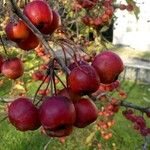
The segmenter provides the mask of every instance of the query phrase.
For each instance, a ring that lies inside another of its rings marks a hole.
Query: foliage
[[[61,144],[58,139],[52,139],[40,134],[39,131],[34,132],[34,134],[31,132],[22,133],[14,129],[11,125],[4,121],[1,125],[1,129],[0,133],[1,137],[0,147],[3,147],[3,149],[7,150],[11,149],[14,150],[17,148],[21,150],[28,149],[36,149],[43,150],[43,148],[50,139],[50,143],[48,147],[48,148],[59,149],[67,149],[71,150],[76,149],[80,150],[83,149],[90,149],[88,145],[85,143],[87,138],[93,130],[93,125],[90,125],[90,127],[88,127],[79,131],[80,130],[75,130],[73,134],[67,138],[65,143]],[[127,148],[130,149],[134,149],[136,144],[136,149],[141,149],[141,146],[143,142],[142,138],[137,132],[133,130],[132,125],[130,122],[125,120],[126,119],[122,117],[121,109],[114,119],[115,119],[116,123],[111,130],[112,130],[114,134],[112,138],[109,140],[104,141],[106,140],[101,139],[103,147],[103,149],[111,150],[113,146],[118,149],[126,150]],[[140,84],[136,85],[132,82],[126,82],[128,81],[124,82],[123,83],[122,85],[128,92],[130,88],[134,86],[128,96],[128,101],[133,102],[139,105],[143,105],[145,106],[149,105],[149,102],[145,101],[144,98],[148,99],[150,95],[148,90],[150,87],[149,85]],[[148,118],[147,117],[148,124],[150,123]],[[139,93],[143,93],[142,95]]]
[[[34,130],[40,126],[41,133],[51,137],[62,137],[57,139],[64,144],[62,149],[77,148],[80,143],[79,138],[83,138],[83,133],[86,132],[86,137],[83,149],[97,149],[106,149],[111,148],[116,149],[117,142],[121,143],[118,147],[122,149],[121,145],[123,141],[128,144],[130,143],[130,137],[125,132],[125,137],[122,137],[123,130],[131,132],[134,131],[123,127],[132,126],[126,122],[120,131],[117,124],[114,120],[124,122],[121,116],[122,107],[125,107],[126,111],[132,111],[132,114],[122,113],[126,118],[131,121],[137,126],[136,130],[144,137],[147,137],[143,144],[147,144],[150,133],[150,129],[146,124],[148,120],[145,115],[150,116],[150,112],[149,108],[140,104],[129,103],[125,101],[128,97],[127,93],[123,90],[118,78],[124,67],[122,60],[118,55],[108,50],[109,43],[103,34],[110,28],[116,18],[115,13],[117,9],[130,11],[135,13],[136,18],[140,11],[133,0],[127,0],[125,4],[116,4],[116,0],[77,0],[73,2],[69,0],[50,1],[38,0],[27,4],[26,1],[18,1],[10,0],[10,2],[6,2],[1,13],[5,14],[1,22],[1,45],[2,43],[0,65],[1,73],[0,87],[2,90],[0,91],[2,112],[2,121],[8,118],[9,122],[20,131]],[[48,139],[42,136],[37,131],[33,136],[31,132],[27,133],[22,133],[18,132],[13,140],[17,140],[14,147],[19,144],[21,149],[28,147],[27,143],[36,144],[36,147],[41,148],[48,146],[50,142],[54,140],[53,144],[55,149],[57,143],[56,139],[51,138],[48,143]],[[54,105],[54,110],[43,107],[47,101]],[[70,138],[64,145],[65,137],[71,134],[73,127],[76,133],[68,138]],[[9,136],[14,135],[14,130],[10,130],[5,138],[9,140]],[[80,129],[76,128],[87,127],[90,123],[94,123],[87,130],[83,129],[80,134]],[[84,103],[79,103],[84,97],[89,106]],[[78,141],[76,146],[71,140]],[[3,128],[7,131],[10,128],[5,128],[5,122]],[[78,106],[80,111],[79,115],[77,114]],[[36,140],[42,141],[38,145]],[[49,118],[56,120],[50,122]],[[138,137],[135,142],[139,141],[140,137]],[[71,121],[67,121],[70,115]],[[84,110],[79,108],[83,105]],[[8,148],[4,143],[1,145]],[[23,97],[30,97],[30,99],[26,99]],[[36,12],[36,16],[31,16]],[[128,91],[129,86],[125,86]],[[6,100],[6,98],[11,98],[11,100]],[[135,117],[133,121],[130,117]],[[2,131],[2,136],[6,132]],[[18,104],[15,104],[19,101],[22,101]],[[34,140],[32,142],[29,137]],[[8,13],[5,13],[8,8]],[[27,112],[30,115],[26,116]],[[20,104],[20,107],[16,106]],[[63,117],[63,113],[66,113]]]

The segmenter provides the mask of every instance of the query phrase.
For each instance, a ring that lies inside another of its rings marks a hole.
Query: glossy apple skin
[[[92,63],[92,65],[95,69],[99,75],[100,79],[101,79],[101,83],[105,84],[109,84],[113,82],[117,79],[119,75],[124,69],[124,65],[121,59],[118,55],[111,51],[105,51],[101,53],[96,56],[95,57]]]
[[[9,22],[6,27],[5,30],[7,36],[9,40],[16,42],[19,42],[28,38],[30,30],[25,23],[21,20],[19,20],[19,21],[15,23]]]
[[[82,66],[74,68],[71,72],[68,77],[68,82],[69,86],[73,92],[80,95],[89,94],[90,94],[96,91],[99,87],[100,80],[98,75],[94,68],[92,66],[88,65],[82,65]]]
[[[90,124],[96,120],[98,116],[98,110],[95,104],[90,100],[85,98],[81,98],[81,99],[74,103],[74,105],[76,112],[76,120],[74,126],[75,126],[79,128],[83,128]]]
[[[1,70],[3,63],[4,60],[2,55],[0,53],[0,72],[1,74]]]
[[[53,131],[58,130],[62,130],[67,128],[68,127],[72,126],[74,124],[76,115],[74,106],[71,100],[70,101],[67,97],[59,96],[54,96],[50,97],[46,97],[44,101],[40,107],[39,110],[39,114],[41,123],[44,128],[44,129]]]
[[[21,60],[21,59],[14,57],[16,58],[11,58],[3,62],[2,69],[1,69],[3,74],[8,78],[12,79],[16,79],[22,76],[24,72],[24,68],[23,63]]]
[[[10,105],[8,109],[8,117],[11,124],[17,128],[15,129],[22,131],[35,130],[39,128],[40,127],[40,123],[38,114],[38,110],[33,104],[30,99],[26,98],[19,98],[15,100],[14,100]]]
[[[72,90],[68,87],[69,88],[64,88],[58,92],[58,95],[67,97],[69,99],[73,102],[74,102],[81,98],[81,96],[77,94],[72,92]]]
[[[59,14],[56,10],[52,10],[53,15],[53,19],[50,26],[49,30],[49,34],[52,34],[55,30],[61,26],[61,19]]]
[[[23,50],[28,51],[32,50],[38,46],[39,44],[39,39],[35,36],[37,35],[32,34],[34,33],[30,31],[30,33],[27,39],[26,39],[22,41],[17,43],[18,47],[22,49]]]
[[[50,27],[53,19],[53,15],[52,10],[49,5],[46,2],[42,1],[39,0],[28,3],[25,7],[23,11],[23,14],[28,17],[31,22],[43,33],[45,34],[49,34],[50,32]]]
[[[50,130],[46,129],[48,130],[45,129],[45,134],[49,136],[50,137],[63,137],[67,136],[71,134],[73,130],[73,126],[69,126],[69,127],[64,128],[66,129],[54,130],[55,131]]]

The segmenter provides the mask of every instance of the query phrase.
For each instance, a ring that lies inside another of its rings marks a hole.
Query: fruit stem
[[[6,49],[5,46],[4,42],[1,35],[0,34],[0,39],[5,53],[6,57],[8,57],[8,54]]]
[[[65,45],[70,48],[70,49],[73,53],[76,60],[76,54],[74,49],[78,50],[78,49],[74,43],[72,43],[72,41],[70,42],[70,40],[69,39],[59,39],[60,42],[61,42],[61,44]],[[75,48],[73,49],[72,46]],[[68,54],[69,54],[69,51]],[[71,46],[71,45],[73,45]],[[71,54],[70,55],[71,55]]]
[[[51,80],[50,90],[51,88],[51,94],[52,96],[54,92],[53,91],[53,82]]]
[[[62,43],[61,45],[60,45],[64,54],[65,60],[65,65],[68,66],[67,60],[66,51],[64,50],[66,50],[63,45]],[[68,74],[66,73],[65,72],[66,78],[67,87],[68,87],[68,82],[67,78]],[[57,76],[58,79],[62,84],[65,88],[66,86],[64,86],[64,85],[60,78]],[[55,75],[57,75],[56,72]]]
[[[52,72],[52,77],[54,88],[54,95],[56,95],[57,90],[56,86],[55,77],[54,69]]]
[[[67,88],[65,84],[63,82],[59,77],[55,71],[54,73],[57,78],[61,83],[64,87],[65,88]]]
[[[61,47],[64,54],[65,51],[65,55],[66,55],[66,50],[68,49],[65,48],[61,42],[58,43]],[[73,55],[69,52],[67,51],[68,55],[72,58],[73,58]],[[64,56],[66,57],[67,60],[67,56]]]
[[[46,92],[50,84],[51,80],[52,79],[50,79],[45,89]],[[45,95],[42,95],[42,96],[39,101],[35,104],[37,106],[43,98]]]
[[[54,86],[54,95],[56,95],[56,86],[55,77],[54,68],[55,66],[54,65],[55,59],[53,59],[51,66],[51,71],[50,75],[52,79],[53,86],[51,85],[53,88]],[[53,93],[52,92],[52,94],[53,94]]]
[[[66,49],[65,48],[61,43],[60,47],[61,46],[64,56],[65,60],[65,64],[67,67],[67,62]]]
[[[39,86],[34,96],[33,102],[34,104],[38,93],[38,92],[46,80],[49,75],[50,74],[47,74],[42,82]]]
[[[80,66],[77,62],[78,62],[76,54],[74,51],[74,49],[69,45],[67,44],[69,43],[63,42],[63,44],[64,44],[70,48],[73,52],[74,54],[74,58],[68,51],[68,53],[72,58],[73,59],[75,64],[76,64],[76,66],[82,70]],[[61,43],[60,45],[65,52],[64,48],[65,49],[63,45]],[[76,49],[77,49],[77,48],[76,47]],[[85,71],[85,73],[86,73],[86,72]]]

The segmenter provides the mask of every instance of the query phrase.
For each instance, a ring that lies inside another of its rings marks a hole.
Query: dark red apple
[[[105,51],[101,53],[96,56],[95,57],[92,63],[92,65],[95,69],[99,75],[100,79],[101,79],[101,83],[105,84],[109,84],[113,82],[118,78],[119,74],[123,71],[124,67],[123,63],[121,59],[118,55],[113,52],[109,51]]]
[[[64,129],[62,129],[54,130],[55,131],[50,130],[46,129],[48,130],[45,129],[46,136],[47,135],[51,137],[62,137],[67,136],[71,134],[73,130],[73,126],[71,126]]]
[[[75,62],[70,64],[68,67],[71,71],[72,70],[77,67],[84,65],[88,65],[89,64],[85,61],[80,60],[80,61]]]
[[[85,98],[81,98],[81,99],[74,103],[74,105],[76,112],[76,120],[74,125],[79,128],[83,128],[90,124],[96,120],[98,116],[98,110],[95,104],[90,100]]]
[[[44,129],[47,130],[52,131],[52,133],[59,132],[60,131],[66,130],[71,127],[72,127],[75,121],[76,115],[74,106],[71,100],[70,101],[67,97],[59,96],[54,96],[50,97],[46,97],[43,102],[39,109],[39,115],[41,123]]]
[[[22,20],[19,20],[19,21],[15,23],[11,22],[8,23],[5,29],[6,34],[9,40],[16,42],[19,42],[28,38],[30,30]]]
[[[56,10],[52,10],[53,15],[53,19],[50,26],[49,30],[49,34],[52,34],[60,25],[61,27],[61,19],[59,14]]]
[[[36,37],[37,36],[32,33],[34,32],[30,32],[30,33],[27,39],[26,39],[22,41],[17,43],[18,47],[26,51],[32,50],[32,49],[36,48],[39,44],[39,39]]]
[[[2,68],[1,70],[5,77],[6,76],[8,78],[12,79],[16,79],[22,76],[24,72],[24,68],[23,63],[21,60],[21,59],[14,57],[16,58],[11,58],[6,60],[6,61],[3,62]]]
[[[3,57],[0,53],[0,72],[1,74],[1,70],[3,63],[4,59],[3,61]]]
[[[51,30],[50,29],[53,18],[53,15],[52,10],[48,4],[49,3],[47,3],[43,1],[38,0],[36,1],[35,1],[28,3],[25,7],[23,11],[23,14],[27,16],[32,23],[43,33],[45,34],[49,34]]]
[[[71,102],[74,102],[81,98],[81,96],[77,94],[72,92],[70,88],[68,87],[69,88],[64,88],[58,92],[58,95],[67,97],[69,99],[73,101]]]
[[[74,93],[83,95],[86,94],[90,94],[96,91],[99,87],[100,80],[97,73],[93,67],[89,65],[82,65],[82,66],[74,68],[69,75],[68,80],[68,82],[69,86]]]
[[[30,99],[26,98],[19,98],[15,100],[14,100],[10,105],[8,109],[8,117],[11,124],[16,127],[16,129],[20,130],[21,131],[35,130],[40,127],[40,123],[38,114],[38,110],[33,104]]]

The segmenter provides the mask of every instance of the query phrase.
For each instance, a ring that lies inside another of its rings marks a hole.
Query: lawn
[[[35,132],[27,132],[23,133],[18,131],[7,122],[9,121],[4,121],[6,122],[1,123],[0,128],[0,150],[43,150],[47,142],[49,142],[47,149],[48,150],[90,150],[97,149],[93,147],[88,146],[86,142],[87,136],[94,130],[94,126],[92,125],[88,126],[87,128],[81,129],[75,129],[75,130],[72,135],[68,137],[65,143],[66,144],[61,144],[57,139],[46,137],[45,135],[41,134],[39,130]],[[107,141],[104,140],[100,138],[102,143],[103,143],[103,150],[132,150],[137,149],[135,150],[141,149],[141,146],[143,142],[143,140],[139,134],[135,131],[132,129],[132,125],[130,122],[123,118],[121,111],[124,109],[120,109],[119,113],[115,116],[115,120],[116,122],[115,127],[114,125],[112,129],[113,133],[113,138]],[[131,82],[123,82],[122,85],[125,90],[129,93],[127,101],[129,101],[138,104],[147,106],[150,105],[150,102],[148,98],[150,97],[150,85],[139,84],[137,85]],[[150,122],[147,118],[147,121],[150,125]]]

